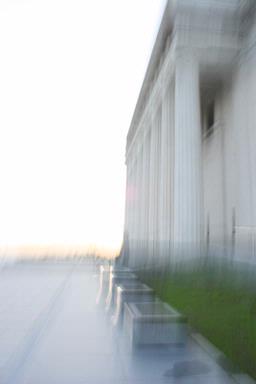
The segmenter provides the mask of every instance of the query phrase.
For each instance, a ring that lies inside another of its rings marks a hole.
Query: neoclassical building
[[[126,151],[127,179],[124,246],[129,265],[134,266],[157,263],[205,253],[212,255],[229,255],[233,257],[248,258],[255,256],[256,238],[256,25],[256,0],[168,0],[128,133]]]

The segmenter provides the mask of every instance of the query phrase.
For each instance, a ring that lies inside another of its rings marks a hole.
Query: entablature
[[[177,55],[181,52],[188,50],[196,56],[199,63],[201,77],[206,81],[208,77],[224,78],[235,66],[243,45],[245,26],[245,20],[255,7],[256,0],[168,0],[162,21],[136,107],[127,137],[126,154],[127,159],[135,142],[140,136],[140,130],[149,127],[152,114],[162,100],[162,96],[174,73]],[[247,30],[249,25],[247,19]]]

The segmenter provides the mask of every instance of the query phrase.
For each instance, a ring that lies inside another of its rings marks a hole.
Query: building
[[[166,7],[127,137],[126,157],[127,173],[126,208],[124,246],[129,265],[135,266],[158,263],[202,254],[215,255],[229,255],[233,257],[253,257],[255,253],[256,237],[256,29],[256,0],[169,0]]]

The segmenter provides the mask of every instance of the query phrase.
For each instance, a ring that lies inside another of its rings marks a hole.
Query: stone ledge
[[[236,374],[232,375],[233,380],[234,379],[236,383],[241,384],[255,384],[256,382],[256,381],[246,374],[242,374],[242,373],[240,374]]]
[[[191,336],[210,357],[238,384],[256,384],[256,381],[248,375],[241,372],[222,352],[209,341],[205,337],[198,333],[192,332]]]

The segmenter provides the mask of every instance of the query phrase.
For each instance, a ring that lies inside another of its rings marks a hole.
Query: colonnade
[[[174,256],[181,257],[198,251],[200,247],[202,226],[201,217],[201,148],[200,95],[199,64],[192,56],[183,55],[177,56],[175,62],[175,68],[174,75],[161,84],[157,99],[148,98],[147,117],[139,122],[133,140],[127,144],[127,179],[125,228],[126,238],[129,243],[129,266],[152,266],[166,263]]]

